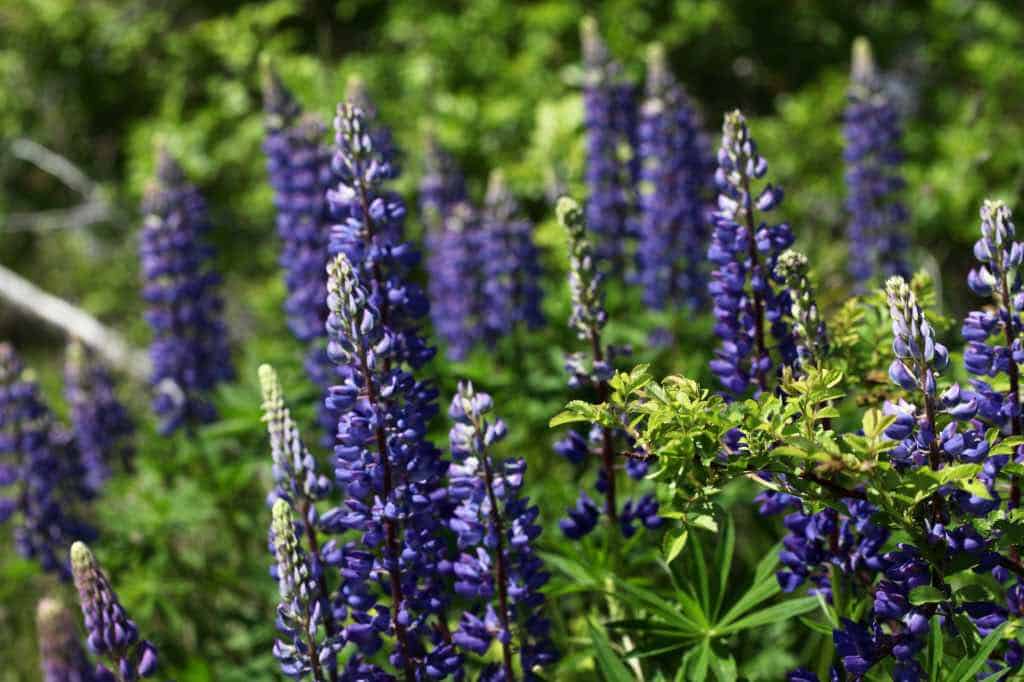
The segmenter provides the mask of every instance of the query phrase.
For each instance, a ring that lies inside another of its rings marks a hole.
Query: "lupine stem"
[[[614,525],[618,522],[616,495],[614,455],[614,435],[609,427],[601,426],[601,452],[602,464],[606,479],[606,491],[605,495],[606,511],[610,524]],[[604,354],[599,331],[595,328],[591,330],[591,343],[594,363],[604,361]],[[596,383],[597,401],[604,404],[608,399],[609,389],[606,381],[602,380]]]
[[[752,296],[754,304],[755,328],[755,343],[757,354],[755,359],[757,380],[759,387],[762,392],[767,389],[767,379],[760,360],[767,355],[764,328],[764,302],[761,296],[752,286]],[[750,267],[751,273],[758,265],[758,259],[755,235],[755,226],[753,212],[753,207],[749,177],[744,171],[742,180],[743,186],[744,215],[748,234],[749,255],[751,262]]]
[[[511,649],[507,640],[511,632],[509,620],[508,594],[508,573],[505,554],[505,537],[504,524],[494,490],[491,458],[488,453],[484,452],[481,458],[484,469],[487,492],[491,507],[490,516],[495,528],[497,540],[495,567],[495,578],[500,612],[499,617],[506,636],[501,642],[505,676],[508,682],[514,682],[515,678],[513,673]],[[477,422],[476,427],[479,433],[483,430],[481,425]]]
[[[320,546],[316,533],[309,521],[311,505],[308,499],[302,498],[299,504],[299,511],[303,519],[303,524],[311,556],[318,569],[317,584],[323,604],[323,614],[325,631],[329,638],[337,635],[337,626],[330,603],[328,590],[322,562]],[[338,682],[337,665],[329,668],[330,674],[330,682]],[[319,664],[314,662],[314,675],[315,667]]]

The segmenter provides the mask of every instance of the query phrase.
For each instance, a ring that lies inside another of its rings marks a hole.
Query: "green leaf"
[[[939,618],[932,618],[930,625],[928,653],[928,668],[929,682],[942,682],[940,678],[944,653],[944,639]]]
[[[697,650],[697,654],[692,671],[688,676],[691,681],[698,682],[703,682],[706,678],[711,656],[711,649],[709,641],[705,638],[701,643]]]
[[[1011,436],[1006,438],[992,448],[989,456],[1013,454],[1020,445],[1024,444],[1024,436]]]
[[[736,682],[737,678],[737,666],[734,657],[726,651],[712,651],[712,655],[710,661],[710,665],[715,677],[718,682]]]
[[[636,682],[634,677],[612,648],[610,643],[604,631],[596,627],[588,619],[588,627],[591,640],[594,649],[597,665],[603,676],[607,682]]]
[[[710,614],[710,588],[708,572],[703,550],[699,535],[695,533],[692,538],[689,544],[693,554],[693,566],[696,572],[696,579],[697,596],[701,604],[702,610],[705,614]]]
[[[948,682],[973,682],[975,675],[982,669],[991,653],[1001,641],[1003,632],[1008,623],[1003,623],[983,639],[977,651],[972,657],[963,659],[959,663],[947,677]]]
[[[673,539],[671,534],[667,533],[663,542],[664,547],[665,561],[670,564],[676,558],[685,547],[688,537],[688,529],[682,528]]]
[[[675,610],[674,606],[655,593],[627,582],[613,575],[616,586],[626,594],[616,594],[620,598],[630,603],[636,608],[646,608],[656,613],[667,623],[684,631],[693,632],[703,632],[703,628],[706,624],[706,616],[698,611],[696,615],[700,615],[703,622],[697,623]]]
[[[916,606],[925,604],[942,602],[946,598],[942,591],[935,587],[930,585],[924,585],[913,589],[909,596],[911,604]]]
[[[733,556],[735,544],[735,528],[731,518],[727,514],[724,525],[724,532],[716,548],[715,566],[719,573],[719,582],[714,605],[711,615],[712,620],[716,619],[720,612],[725,595],[731,570]]]
[[[938,477],[941,483],[946,483],[956,482],[972,478],[981,470],[982,466],[981,464],[962,463],[944,468],[938,472]]]
[[[808,596],[780,603],[749,615],[717,630],[717,634],[722,635],[730,634],[772,623],[783,621],[819,608],[819,602],[816,596]]]

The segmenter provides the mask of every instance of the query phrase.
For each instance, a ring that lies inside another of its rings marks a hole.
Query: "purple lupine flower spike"
[[[110,372],[76,339],[68,347],[64,372],[64,395],[69,408],[72,433],[84,468],[84,486],[94,494],[98,493],[115,465],[120,464],[125,470],[131,470],[134,448],[130,441],[135,429],[134,423],[123,404],[117,398]]]
[[[154,333],[150,352],[153,368],[151,379],[155,392],[153,408],[161,421],[160,430],[166,435],[183,426],[191,429],[216,417],[209,395],[216,385],[233,378],[226,327],[223,320],[223,302],[218,291],[221,277],[209,266],[213,251],[204,241],[210,225],[205,203],[196,188],[188,183],[180,166],[165,150],[160,150],[156,182],[147,192],[143,207],[145,218],[140,241],[140,254],[145,285],[142,294],[148,306],[146,317]]]
[[[828,338],[824,320],[820,316],[809,277],[809,261],[804,254],[790,249],[779,255],[774,271],[789,291],[791,302],[789,314],[792,321],[792,331],[800,366],[806,368],[820,365],[828,351]]]
[[[714,170],[710,145],[701,130],[701,122],[684,90],[671,75],[661,45],[650,48],[648,59],[647,93],[641,109],[638,136],[638,152],[640,172],[639,199],[639,239],[637,249],[637,268],[645,304],[654,309],[676,308],[685,305],[698,309],[706,297],[707,285],[704,264],[708,233],[705,216]]]
[[[456,592],[473,601],[472,606],[463,615],[453,640],[460,648],[479,654],[484,653],[497,638],[503,653],[499,679],[515,681],[512,659],[514,633],[518,635],[521,664],[527,678],[558,658],[549,636],[550,623],[542,616],[544,597],[540,590],[550,577],[532,545],[542,530],[536,521],[540,510],[520,495],[527,463],[521,459],[498,461],[491,455],[492,447],[506,436],[504,421],[487,419],[493,405],[489,394],[476,392],[470,383],[461,382],[448,412],[454,423],[449,434],[453,462],[450,471],[450,496],[458,503],[448,525],[457,536],[460,555],[453,568]]]
[[[76,628],[70,612],[59,600],[46,596],[39,602],[37,610],[37,629],[43,682],[100,682],[94,667],[90,662],[82,645],[78,638]]]
[[[88,547],[83,542],[74,542],[70,551],[72,572],[77,590],[87,632],[89,649],[96,655],[104,659],[107,665],[101,664],[97,666],[97,673],[108,675],[112,679],[127,681],[152,676],[157,670],[157,651],[149,641],[140,640],[137,626],[130,618],[118,599],[101,567]]]
[[[586,208],[586,224],[593,233],[598,258],[609,265],[611,272],[618,274],[625,269],[628,241],[633,235],[635,192],[638,167],[635,152],[637,107],[635,86],[622,78],[620,66],[613,60],[599,33],[596,21],[586,16],[580,25],[584,67],[583,101],[586,136],[586,163],[585,178],[588,189]]]
[[[435,350],[424,341],[419,327],[430,308],[421,291],[409,282],[407,274],[420,255],[403,237],[404,202],[385,186],[397,173],[393,147],[362,107],[347,102],[339,107],[335,123],[337,148],[332,164],[339,182],[327,195],[339,223],[333,227],[330,249],[334,255],[328,270],[328,353],[337,364],[340,383],[331,388],[326,401],[339,415],[334,459],[336,484],[347,494],[343,509],[321,517],[325,531],[354,531],[361,541],[345,548],[341,564],[342,589],[351,610],[345,638],[357,646],[360,657],[374,654],[386,637],[394,643],[388,661],[410,681],[428,675],[440,678],[461,671],[461,659],[451,643],[436,639],[432,622],[448,606],[444,585],[451,568],[441,530],[448,507],[443,480],[449,465],[427,438],[427,422],[437,412],[435,388],[415,380],[410,372],[431,358]],[[370,665],[361,660],[349,665],[357,669]]]
[[[333,367],[326,356],[324,323],[326,319],[326,269],[330,219],[325,193],[331,183],[330,154],[324,142],[326,128],[318,119],[302,116],[300,107],[269,64],[264,63],[264,109],[266,136],[262,147],[266,155],[269,179],[274,191],[277,230],[282,246],[279,263],[283,270],[288,294],[285,305],[289,328],[299,341],[307,346],[305,368],[312,382],[324,392],[333,381]],[[318,420],[324,429],[326,445],[333,445],[333,432],[338,418],[321,405]]]
[[[518,207],[501,171],[496,170],[490,175],[483,213],[483,231],[485,235],[481,249],[483,289],[486,301],[482,307],[484,328],[489,340],[494,341],[511,332],[515,326],[521,324],[530,329],[537,329],[545,323],[541,306],[543,293],[540,284],[543,273],[540,262],[540,253],[533,239],[533,227],[531,223],[518,217]]]
[[[425,171],[420,184],[420,213],[426,232],[425,239],[428,249],[429,297],[432,323],[436,333],[444,341],[448,357],[453,360],[463,360],[481,337],[479,321],[475,318],[480,298],[475,293],[477,283],[468,283],[479,275],[480,258],[478,248],[480,240],[479,217],[466,201],[466,191],[463,176],[453,159],[431,135],[428,141]]]
[[[848,105],[844,117],[846,180],[848,191],[846,207],[850,215],[847,231],[850,254],[850,273],[859,287],[863,288],[872,277],[909,276],[909,270],[905,261],[908,244],[902,229],[908,219],[907,209],[897,196],[906,184],[899,172],[904,156],[900,148],[901,129],[899,114],[887,95],[877,74],[869,43],[862,37],[854,42]]]
[[[427,234],[427,243],[430,250],[428,259],[430,306],[432,322],[439,337],[444,341],[449,359],[457,361],[465,359],[475,345],[485,337],[483,309],[494,304],[479,293],[485,284],[482,277],[484,263],[482,253],[489,236],[483,233],[479,212],[465,201],[447,207],[439,229]]]
[[[782,190],[768,183],[755,195],[754,183],[766,176],[767,162],[760,156],[742,113],[735,111],[725,115],[722,142],[718,155],[718,169],[715,176],[720,193],[708,258],[714,267],[709,288],[714,307],[715,331],[720,340],[710,367],[726,392],[733,397],[743,396],[753,385],[757,394],[769,390],[772,371],[776,363],[793,366],[797,353],[787,319],[791,305],[790,294],[775,271],[776,259],[795,240],[787,224],[770,225],[763,223],[758,213],[770,211],[782,200]],[[777,358],[772,358],[771,347],[776,347]]]
[[[96,531],[80,520],[81,505],[93,495],[85,485],[85,473],[74,442],[67,431],[57,427],[52,414],[42,398],[37,383],[25,369],[10,344],[0,343],[0,522],[13,522],[15,546],[20,555],[38,562],[44,571],[55,572],[63,579],[71,578],[66,552],[74,538],[93,538]]]
[[[280,597],[277,613],[277,625],[282,637],[276,640],[273,651],[280,664],[283,673],[295,679],[303,679],[309,674],[315,682],[327,682],[331,670],[335,668],[337,655],[344,644],[344,639],[324,622],[327,610],[321,597],[318,576],[322,569],[312,562],[301,546],[296,535],[296,525],[288,499],[277,498],[272,510],[272,533],[277,566],[277,575]]]
[[[569,245],[569,286],[572,303],[569,325],[588,350],[567,354],[565,365],[573,388],[588,386],[596,393],[599,402],[606,400],[610,390],[608,382],[613,376],[615,359],[630,353],[629,347],[619,347],[603,342],[602,333],[608,317],[604,307],[603,273],[599,270],[593,248],[587,234],[583,212],[575,201],[564,196],[557,204],[556,211],[560,224],[567,230]],[[602,425],[592,424],[588,439],[574,431],[555,445],[555,451],[574,462],[585,463],[592,452],[601,461],[595,488],[604,496],[604,512],[610,524],[617,526],[626,537],[634,534],[636,521],[652,531],[664,523],[658,515],[658,503],[652,495],[628,501],[619,512],[617,500],[617,459],[620,452],[631,446],[620,431]],[[581,491],[576,505],[560,523],[563,534],[572,539],[580,539],[595,528],[600,514],[588,495]],[[643,478],[647,469],[646,459],[625,465],[631,478]]]

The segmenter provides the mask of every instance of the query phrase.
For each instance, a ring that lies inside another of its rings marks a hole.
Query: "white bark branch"
[[[18,309],[45,322],[72,337],[76,337],[102,357],[110,365],[142,381],[149,381],[151,365],[146,353],[129,345],[120,334],[108,328],[91,315],[64,300],[44,291],[31,282],[0,264],[0,297]]]

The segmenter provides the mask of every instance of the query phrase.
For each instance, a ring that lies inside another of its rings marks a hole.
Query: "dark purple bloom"
[[[640,206],[637,263],[639,282],[644,287],[644,303],[654,309],[674,308],[684,305],[698,308],[706,297],[706,278],[704,262],[708,233],[706,209],[714,168],[710,145],[701,130],[701,122],[682,87],[676,83],[668,68],[663,49],[655,45],[648,59],[647,94],[641,110],[638,138],[638,152],[640,171],[639,202]]]
[[[499,461],[494,459],[490,449],[505,436],[504,421],[487,419],[493,404],[489,395],[475,392],[471,384],[461,383],[448,413],[455,423],[449,433],[453,461],[450,470],[450,496],[457,504],[448,525],[458,538],[459,558],[453,566],[456,592],[474,602],[463,615],[453,640],[462,648],[481,655],[495,638],[501,643],[503,654],[503,669],[507,678],[512,679],[512,641],[516,637],[524,670],[528,673],[534,668],[555,661],[558,655],[550,639],[548,622],[540,616],[545,598],[540,591],[550,577],[532,546],[542,530],[537,521],[539,509],[520,494],[527,465],[523,459]]]
[[[899,114],[882,87],[867,41],[860,38],[854,45],[849,101],[844,117],[846,180],[848,191],[846,206],[851,218],[847,229],[850,250],[849,267],[854,279],[862,289],[871,277],[910,276],[905,256],[908,243],[901,229],[908,219],[907,210],[897,197],[905,184],[900,172],[903,154],[900,148],[901,129]]]
[[[196,188],[187,182],[180,166],[162,149],[158,160],[156,183],[148,190],[143,207],[145,218],[140,240],[140,254],[145,285],[142,293],[148,306],[146,317],[154,333],[150,353],[153,366],[151,381],[156,393],[152,407],[161,420],[161,433],[168,434],[183,425],[190,429],[215,417],[215,411],[208,394],[218,384],[233,378],[226,327],[222,319],[223,303],[218,291],[220,277],[209,266],[213,250],[203,241],[210,225],[205,203]]]
[[[753,384],[757,394],[769,389],[769,380],[775,363],[792,366],[796,360],[796,348],[787,318],[791,311],[791,296],[775,269],[778,256],[793,243],[793,236],[787,224],[769,225],[761,221],[758,212],[768,212],[782,200],[782,190],[767,183],[756,196],[752,184],[766,175],[767,163],[759,154],[741,112],[735,111],[726,115],[715,180],[720,192],[708,257],[714,268],[709,286],[715,320],[715,333],[721,339],[710,366],[726,393],[736,397],[744,395]],[[773,360],[770,349],[774,344],[777,358]]]
[[[56,572],[63,580],[70,577],[66,552],[74,539],[95,537],[95,531],[79,519],[82,505],[93,494],[85,484],[85,471],[70,432],[57,426],[34,380],[26,374],[15,352],[7,343],[0,345],[0,523],[13,520],[15,547],[22,556],[37,561],[45,571]]]
[[[71,428],[84,470],[84,486],[93,493],[98,493],[115,465],[119,464],[128,470],[131,466],[134,450],[130,440],[135,428],[133,420],[115,394],[113,380],[108,370],[80,343],[75,341],[68,348],[64,373],[64,392],[70,415]]]
[[[100,682],[101,678],[96,675],[95,667],[91,664],[81,643],[78,638],[76,628],[70,612],[58,600],[48,597],[39,601],[37,613],[37,629],[39,644],[40,661],[43,675],[43,682]]]
[[[407,271],[418,262],[418,253],[402,236],[405,207],[400,197],[386,189],[385,183],[396,175],[391,150],[362,107],[349,103],[340,105],[335,123],[337,148],[332,165],[339,183],[327,195],[337,220],[329,247],[334,255],[328,270],[328,353],[337,366],[339,383],[331,387],[326,401],[339,415],[334,459],[336,484],[346,495],[343,507],[321,519],[325,527],[355,532],[360,542],[344,547],[341,590],[350,610],[346,638],[357,643],[362,654],[369,655],[380,646],[378,637],[369,636],[368,628],[394,641],[388,660],[409,679],[456,671],[459,662],[447,643],[436,641],[430,619],[444,612],[448,601],[444,581],[451,570],[442,529],[450,507],[443,481],[449,465],[427,438],[427,422],[437,413],[435,388],[415,380],[410,371],[430,359],[435,351],[423,339],[419,326],[429,307],[422,293],[408,281]]]
[[[584,79],[583,96],[586,137],[586,163],[585,178],[588,189],[586,208],[586,224],[593,233],[597,256],[617,273],[624,270],[628,239],[632,237],[635,205],[635,183],[639,172],[635,152],[637,119],[636,86],[623,79],[620,66],[614,61],[599,34],[596,22],[588,17],[581,22],[581,38],[584,62]]]
[[[325,127],[318,119],[301,116],[300,107],[269,66],[264,73],[264,103],[266,136],[263,144],[270,183],[274,191],[277,230],[281,243],[279,263],[284,273],[287,295],[285,307],[289,328],[299,341],[307,346],[305,366],[312,381],[323,391],[333,382],[333,368],[325,354],[326,284],[327,247],[331,222],[325,194],[332,181],[329,151],[324,143]],[[319,419],[327,434],[327,445],[333,444],[333,431],[338,419],[321,405]]]
[[[480,215],[469,203],[463,202],[448,207],[439,227],[427,234],[429,282],[430,308],[434,329],[446,345],[448,358],[456,361],[465,359],[476,344],[484,339],[486,334],[483,323],[484,307],[491,304],[483,294],[482,253],[488,238],[483,232]]]
[[[120,603],[107,578],[89,548],[83,542],[74,542],[70,551],[72,570],[88,637],[88,646],[94,654],[104,659],[110,668],[100,665],[96,671],[116,675],[122,680],[151,677],[157,670],[157,651],[149,641],[140,640],[137,627]]]

